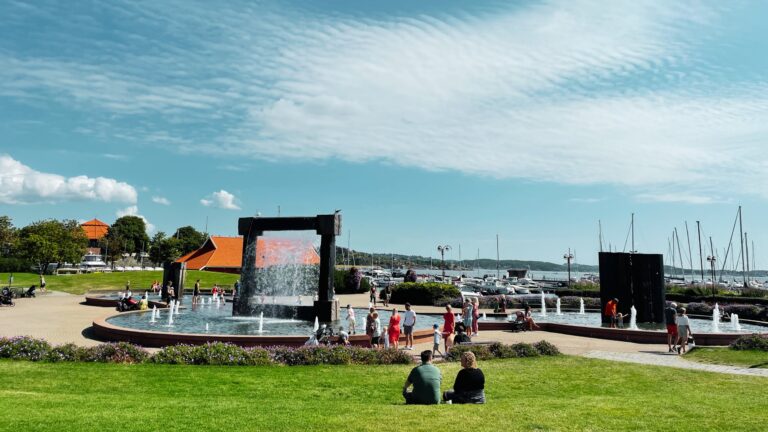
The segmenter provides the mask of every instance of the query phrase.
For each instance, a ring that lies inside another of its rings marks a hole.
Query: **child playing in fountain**
[[[390,343],[389,339],[388,334],[389,331],[387,326],[383,326],[381,334],[380,341],[383,340],[383,347],[386,349],[390,348]]]
[[[347,313],[346,320],[347,318],[348,328],[349,334],[356,334],[355,328],[356,326],[356,321],[354,309],[352,308],[350,304],[348,304],[346,309]]]

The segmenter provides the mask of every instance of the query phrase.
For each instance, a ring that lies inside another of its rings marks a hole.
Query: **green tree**
[[[80,263],[87,246],[87,239],[83,230],[77,221],[71,220],[58,221],[53,219],[35,222],[23,228],[19,232],[18,251],[20,256],[37,264],[40,271],[45,271],[50,263]]]
[[[175,238],[170,238],[166,237],[164,232],[158,232],[153,237],[150,243],[150,260],[157,264],[163,264],[174,261],[182,255],[182,251],[179,240]]]
[[[142,218],[130,215],[118,218],[109,229],[106,237],[110,244],[119,245],[122,249],[121,253],[126,252],[131,254],[140,252],[147,249],[149,245],[149,238],[146,232],[146,224]]]
[[[7,256],[11,254],[17,241],[17,229],[13,225],[11,218],[3,215],[4,216],[0,216],[0,256]]]
[[[184,255],[195,250],[196,250],[202,246],[206,239],[205,234],[202,233],[190,226],[186,226],[178,229],[177,230],[173,237],[179,241],[179,246],[181,250],[181,254]]]

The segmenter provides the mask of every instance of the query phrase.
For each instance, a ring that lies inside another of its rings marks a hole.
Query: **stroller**
[[[36,297],[35,293],[36,287],[36,285],[32,285],[27,290],[22,292],[21,295],[22,298],[34,298]]]
[[[514,332],[518,332],[527,330],[526,322],[525,320],[525,316],[523,312],[518,311],[516,314],[516,319],[513,321],[509,321],[512,327],[511,330]]]
[[[121,298],[118,300],[116,310],[120,312],[130,311],[135,310],[139,310],[140,306],[138,302],[134,301],[132,297],[125,298]]]
[[[16,306],[13,300],[13,295],[9,287],[5,287],[0,294],[0,305]]]

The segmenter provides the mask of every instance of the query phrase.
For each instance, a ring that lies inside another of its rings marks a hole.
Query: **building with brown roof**
[[[95,218],[91,220],[80,224],[88,240],[88,253],[97,254],[101,254],[101,250],[98,243],[106,236],[110,226],[107,224]]]
[[[242,261],[243,243],[243,237],[210,236],[199,249],[181,257],[175,262],[186,263],[187,270],[200,270],[233,273],[240,273]],[[311,243],[299,240],[264,237],[259,237],[257,243],[257,249],[256,266],[260,268],[284,264],[296,264],[319,265],[320,257]]]

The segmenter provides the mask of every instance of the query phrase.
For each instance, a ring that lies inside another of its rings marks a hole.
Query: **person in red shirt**
[[[610,324],[610,328],[616,328],[617,318],[617,311],[618,299],[614,298],[607,302],[604,311],[604,315],[609,318]]]
[[[443,316],[444,320],[443,331],[443,336],[445,344],[445,353],[447,354],[452,344],[452,337],[454,332],[455,322],[455,318],[450,305],[446,305],[446,311]]]
[[[388,329],[388,334],[390,346],[396,349],[399,349],[400,325],[401,317],[398,312],[397,308],[393,308],[392,314],[390,318]]]

